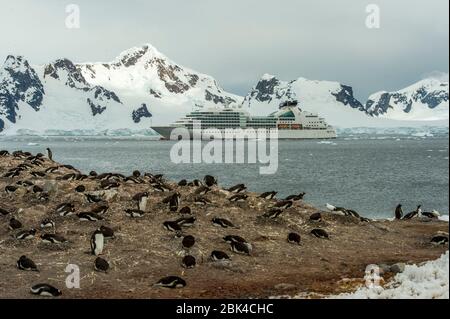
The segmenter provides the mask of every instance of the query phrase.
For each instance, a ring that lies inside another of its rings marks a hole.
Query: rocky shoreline
[[[293,201],[291,207],[283,208],[279,216],[273,219],[262,216],[280,201],[273,199],[264,199],[246,190],[240,193],[249,196],[242,201],[233,202],[229,200],[234,194],[220,187],[220,176],[218,184],[206,188],[190,181],[184,186],[151,173],[137,172],[129,176],[117,174],[83,174],[73,167],[54,162],[41,154],[35,155],[22,152],[0,152],[0,298],[33,298],[29,288],[38,283],[47,283],[60,289],[64,298],[266,298],[272,296],[306,294],[326,295],[352,291],[364,283],[365,268],[369,264],[380,264],[385,282],[406,263],[419,263],[437,258],[448,249],[448,244],[436,245],[429,242],[437,233],[448,233],[448,223],[428,218],[393,221],[374,221],[352,216],[343,216],[315,208],[307,203],[307,199]],[[95,257],[90,251],[90,239],[93,232],[102,225],[112,228],[115,238],[106,240],[101,257],[108,261],[110,267],[107,274],[93,270]],[[251,244],[251,255],[235,253],[222,238],[228,235],[238,235]],[[188,285],[181,289],[162,289],[153,285],[165,276],[177,276],[184,279]],[[65,282],[68,275],[65,271],[68,264],[75,264],[80,270],[80,288],[68,289]],[[133,218],[124,213],[128,209],[138,209],[135,194],[149,192],[143,217]],[[195,217],[192,227],[181,226],[181,232],[164,229],[163,222]],[[24,254],[36,263],[39,272],[18,270],[15,263]],[[101,206],[108,206],[107,212],[98,213],[98,221],[83,221],[77,213],[94,211]],[[47,243],[40,237],[47,233],[56,233],[68,241],[61,243]],[[192,270],[181,267],[181,260],[186,253],[195,257],[197,264]],[[73,203],[74,213],[63,217],[55,209],[62,203]],[[231,258],[225,262],[210,261],[210,255],[215,249],[224,252]],[[164,199],[175,193],[180,193],[180,202],[173,212]],[[214,217],[229,220],[235,227],[222,228],[211,223]],[[191,249],[182,248],[182,240],[185,235],[194,235],[195,243]],[[29,239],[16,238],[20,231],[36,228],[36,234]],[[329,239],[317,238],[310,233],[314,228],[327,231]],[[300,245],[288,243],[288,234],[294,232],[301,236]],[[55,224],[54,228],[39,228],[43,219],[51,219]],[[23,226],[13,230],[8,228],[13,217]],[[180,208],[188,206],[192,214],[180,214]],[[321,221],[310,218],[313,213],[321,213]]]

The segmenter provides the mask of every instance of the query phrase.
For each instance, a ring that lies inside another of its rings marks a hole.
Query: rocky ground
[[[44,282],[61,289],[63,298],[241,298],[304,294],[311,295],[324,295],[350,291],[363,283],[364,271],[368,264],[418,263],[437,258],[448,249],[448,245],[432,245],[429,240],[438,232],[448,232],[448,223],[424,218],[417,218],[407,221],[362,221],[358,218],[322,212],[323,220],[319,222],[309,221],[310,214],[321,211],[303,201],[298,201],[274,220],[259,217],[277,201],[258,198],[258,194],[248,192],[249,198],[244,202],[233,203],[228,200],[230,194],[218,186],[213,186],[205,196],[212,202],[203,207],[194,203],[198,186],[179,186],[174,182],[158,179],[150,174],[133,181],[126,181],[121,177],[114,178],[120,185],[117,189],[103,190],[99,178],[86,176],[43,157],[36,159],[27,154],[0,155],[0,208],[4,210],[0,217],[0,298],[35,298],[29,293],[32,285]],[[194,226],[183,229],[183,234],[194,235],[197,244],[188,252],[197,258],[197,267],[185,270],[180,264],[184,251],[179,237],[162,227],[163,222],[181,217],[180,212],[170,212],[168,205],[162,203],[162,199],[175,192],[181,193],[181,206],[190,206],[196,219]],[[116,238],[107,241],[102,256],[111,265],[108,273],[95,272],[93,265],[95,258],[90,252],[90,236],[101,224],[115,229]],[[80,221],[76,215],[62,217],[55,213],[56,205],[66,202],[74,203],[77,212],[86,212],[103,203],[110,207],[100,222]],[[242,236],[254,246],[250,256],[233,253],[222,237],[230,234]],[[125,215],[124,209],[137,207],[132,196],[145,190],[150,194],[144,217],[133,219]],[[181,289],[164,289],[153,286],[159,279],[169,275],[179,276],[186,280],[187,286]],[[76,264],[80,269],[80,289],[66,289],[65,279],[69,274],[65,271],[67,264]],[[38,265],[39,272],[22,271],[16,268],[16,262],[21,255],[26,255]],[[45,244],[39,236],[46,232],[61,234],[69,242],[62,244]],[[222,250],[231,256],[230,263],[214,262],[208,259],[212,250]],[[224,228],[213,226],[210,220],[214,217],[226,218],[235,224],[237,228]],[[36,227],[37,232],[33,239],[21,240],[14,237],[19,231]],[[48,200],[41,200],[42,192],[35,193],[32,186],[19,186],[18,181],[30,181],[48,194]],[[316,238],[309,233],[313,228],[322,228],[330,234],[329,240]],[[52,218],[56,224],[56,229],[43,230],[38,227],[43,218]],[[302,245],[287,243],[288,232],[300,233]],[[85,194],[99,195],[104,202],[97,204],[87,203]],[[22,229],[11,230],[7,227],[12,216],[23,224]],[[14,177],[4,176],[23,163],[29,164]],[[157,192],[154,185],[164,185],[172,191]],[[13,192],[4,191],[9,184],[19,187]],[[76,192],[75,188],[80,185],[86,186],[85,192]],[[78,180],[63,180],[73,173]],[[44,172],[42,176],[34,177],[30,172]],[[383,275],[386,280],[393,274],[386,271]],[[59,167],[53,172],[46,172],[49,167]]]

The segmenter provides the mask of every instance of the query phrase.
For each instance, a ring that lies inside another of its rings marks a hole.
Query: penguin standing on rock
[[[104,246],[104,236],[101,230],[96,230],[92,235],[90,240],[91,252],[93,255],[98,256],[101,254],[102,254]]]
[[[400,204],[398,204],[395,210],[395,218],[399,220],[400,219],[402,219],[403,215],[402,205]]]
[[[137,202],[138,209],[142,211],[145,211],[147,203],[147,201],[149,197],[149,193],[147,192],[143,192],[135,195],[134,195],[132,199],[136,202]]]
[[[49,159],[49,160],[53,161],[53,154],[50,148],[46,148],[47,152],[47,156]]]
[[[175,212],[177,211],[179,206],[181,202],[181,195],[180,193],[176,193],[172,195],[169,201],[169,207],[170,211]]]

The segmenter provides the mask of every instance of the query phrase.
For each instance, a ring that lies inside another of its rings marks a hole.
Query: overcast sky
[[[4,60],[8,54],[21,54],[26,56],[32,64],[42,64],[61,57],[66,57],[76,62],[111,60],[125,49],[145,43],[150,43],[177,63],[213,76],[226,90],[243,95],[253,86],[262,74],[271,73],[283,80],[291,80],[300,77],[322,80],[333,80],[353,86],[356,96],[362,100],[375,91],[400,89],[430,74],[448,73],[449,45],[449,30],[448,0],[276,0],[158,0],[94,1],[75,0],[71,1],[51,0],[0,0],[0,59]],[[66,7],[70,2],[80,6],[80,29],[69,29],[65,27]],[[373,3],[380,7],[380,29],[366,28],[366,6]]]

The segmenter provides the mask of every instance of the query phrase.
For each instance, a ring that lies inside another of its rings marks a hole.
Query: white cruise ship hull
[[[288,129],[278,130],[278,139],[333,139],[337,137],[335,130],[332,127],[327,129],[314,129],[292,130]],[[172,130],[176,127],[172,126],[160,126],[156,127],[150,127],[154,130],[160,135],[161,135],[163,139],[170,140]],[[218,130],[202,129],[202,139],[206,140],[210,140],[209,136],[210,136]],[[223,129],[219,131],[224,138],[227,132],[232,132],[233,130]],[[193,139],[193,134],[190,129],[190,138]],[[174,139],[175,140],[179,139],[176,136]],[[269,135],[267,132],[267,136],[269,139]]]

